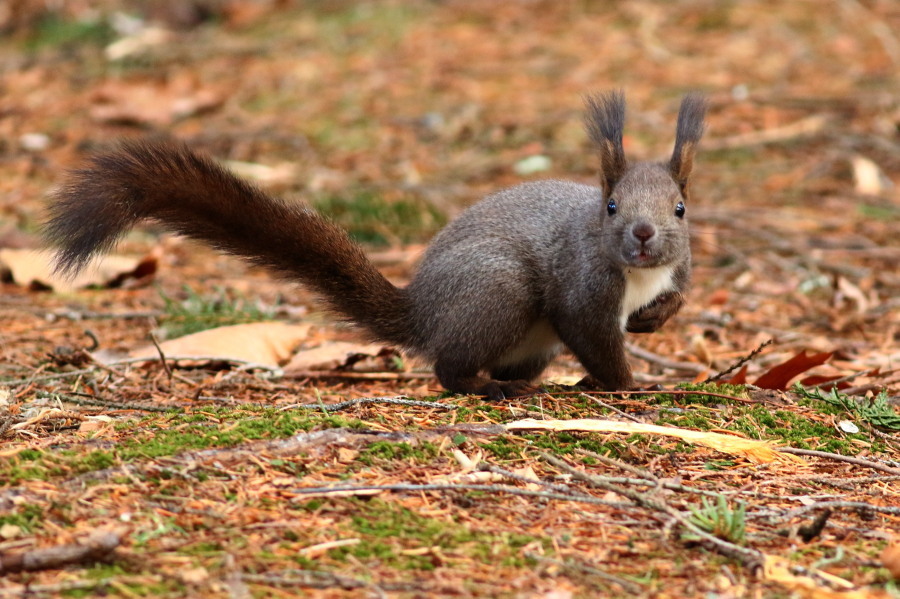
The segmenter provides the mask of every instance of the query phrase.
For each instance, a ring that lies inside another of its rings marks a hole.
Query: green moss
[[[0,515],[0,526],[5,525],[11,525],[18,526],[24,533],[31,533],[36,529],[40,527],[45,518],[44,508],[38,505],[25,503],[12,508],[10,512]]]
[[[359,427],[361,423],[336,416],[301,410],[291,411],[279,411],[265,408],[211,409],[215,422],[202,415],[170,415],[149,417],[138,422],[133,421],[118,426],[118,430],[128,430],[131,434],[112,449],[105,451],[94,450],[84,454],[76,449],[70,449],[47,452],[36,450],[23,451],[0,465],[0,486],[17,484],[24,480],[42,480],[106,469],[122,463],[173,455],[184,452],[219,447],[229,447],[253,440],[286,438],[298,432],[319,428]],[[201,473],[204,478],[209,474]]]
[[[168,338],[173,338],[217,327],[271,320],[275,317],[271,309],[261,307],[258,303],[249,301],[238,293],[220,288],[213,294],[202,296],[187,286],[183,286],[185,298],[181,299],[172,298],[160,290],[160,295],[164,302],[164,308],[166,315],[161,318],[162,324]]]
[[[420,241],[429,238],[446,223],[446,217],[424,200],[410,194],[403,194],[389,199],[372,190],[358,190],[351,195],[329,196],[317,200],[314,204],[316,209],[327,215],[348,231],[357,240],[364,243],[385,244],[395,240],[403,242]]]
[[[445,551],[470,556],[488,563],[504,563],[510,565],[520,565],[526,562],[519,553],[521,548],[538,540],[533,536],[515,533],[487,534],[450,521],[427,518],[409,509],[375,499],[370,501],[351,500],[356,504],[353,510],[354,514],[349,525],[355,535],[363,540],[359,544],[333,549],[330,553],[334,559],[343,559],[350,555],[361,561],[378,561],[387,566],[402,569],[431,570],[436,566],[429,554],[412,555],[406,550],[427,547],[437,547]],[[552,543],[548,540],[539,540],[547,550],[552,550]]]
[[[114,38],[115,34],[107,22],[101,19],[94,19],[76,20],[63,18],[57,14],[51,13],[38,21],[31,31],[31,36],[27,39],[25,44],[27,49],[34,52],[46,48],[64,49],[90,45],[99,48],[111,42]]]
[[[429,442],[421,442],[414,445],[405,442],[395,443],[387,441],[379,441],[370,445],[359,454],[357,461],[370,466],[379,460],[412,460],[424,463],[432,461],[437,454],[437,447]]]

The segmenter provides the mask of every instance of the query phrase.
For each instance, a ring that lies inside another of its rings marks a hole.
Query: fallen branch
[[[401,396],[387,397],[359,398],[345,401],[334,404],[325,404],[321,403],[307,404],[293,404],[282,407],[280,410],[299,408],[306,409],[319,409],[325,412],[334,412],[358,405],[375,403],[416,407],[435,408],[446,410],[456,410],[458,406],[426,401],[414,400],[408,399]]]
[[[674,361],[630,343],[626,343],[626,349],[631,355],[648,362],[666,368],[690,372],[697,374],[707,371],[707,367],[698,363]]]
[[[415,380],[421,380],[434,378],[434,374],[430,372],[364,372],[333,370],[323,370],[319,371],[304,370],[300,371],[291,371],[285,372],[283,378],[288,379],[341,379],[364,380],[396,380],[400,381]]]
[[[712,535],[691,522],[680,512],[663,501],[632,490],[609,483],[571,466],[562,460],[547,453],[540,452],[540,458],[592,486],[623,496],[639,506],[667,515],[692,534],[700,538],[703,544],[714,549],[721,554],[737,560],[752,570],[760,569],[766,560],[764,554],[756,550],[745,548]]]
[[[818,135],[825,130],[828,120],[825,115],[817,114],[783,126],[715,139],[704,140],[703,147],[705,151],[743,148],[774,143],[788,142],[797,139]]]
[[[756,349],[738,360],[726,369],[708,378],[702,382],[703,384],[713,382],[721,379],[725,376],[733,372],[756,357],[764,348],[772,344],[774,340],[770,339],[760,344]]]
[[[52,547],[35,549],[23,552],[12,552],[0,553],[0,574],[5,574],[24,571],[34,571],[56,569],[66,565],[73,564],[89,563],[105,559],[121,542],[121,533],[116,531],[103,531],[94,534],[79,543],[65,544]]]
[[[842,455],[834,453],[815,450],[810,450],[787,447],[779,447],[779,451],[790,454],[805,456],[817,457],[825,459],[831,459],[866,467],[893,475],[900,475],[900,468],[895,468],[865,459]]]
[[[590,495],[576,492],[568,493],[536,491],[501,485],[471,484],[447,484],[395,484],[373,485],[344,485],[317,487],[295,488],[290,491],[297,495],[315,496],[369,494],[378,493],[384,491],[408,491],[412,492],[433,491],[476,491],[492,493],[499,493],[555,500],[571,501],[620,508],[631,507],[621,502],[611,501],[597,498]]]

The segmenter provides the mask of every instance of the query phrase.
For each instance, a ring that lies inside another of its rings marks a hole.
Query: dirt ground
[[[207,0],[153,2],[10,0],[0,16],[0,596],[235,597],[874,597],[899,595],[900,547],[890,542],[900,529],[900,375],[900,4],[892,0],[554,2]],[[360,334],[322,311],[303,287],[148,225],[128,234],[115,253],[145,258],[145,270],[110,285],[69,289],[22,270],[23,250],[38,248],[45,198],[71,167],[122,137],[172,135],[207,153],[275,195],[315,205],[352,231],[390,280],[404,285],[433,232],[487,193],[525,180],[552,178],[594,183],[598,162],[581,124],[584,94],[621,88],[629,99],[625,149],[631,160],[668,158],[679,101],[687,91],[703,91],[710,106],[689,202],[694,273],[687,305],[661,332],[629,338],[637,380],[687,393],[586,395],[550,385],[583,374],[575,358],[563,355],[546,374],[550,394],[500,403],[444,393],[426,366],[386,352],[347,366],[346,353],[378,354]],[[300,366],[122,360],[126,353],[190,330],[255,321],[295,324],[278,343],[325,352]],[[525,418],[564,423],[589,418],[633,427],[624,431],[516,429]],[[696,384],[739,363],[724,386]],[[745,439],[771,442],[794,453],[739,445]],[[670,426],[667,435],[641,426]]]

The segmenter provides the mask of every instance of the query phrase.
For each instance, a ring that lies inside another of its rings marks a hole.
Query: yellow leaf
[[[705,446],[727,454],[740,455],[755,463],[765,463],[775,461],[796,464],[805,464],[805,460],[795,455],[778,452],[776,446],[766,442],[717,433],[690,430],[649,424],[591,419],[555,420],[542,420],[526,419],[508,423],[504,426],[510,431],[538,429],[560,431],[613,432],[631,434],[662,435],[679,438],[687,442]]]

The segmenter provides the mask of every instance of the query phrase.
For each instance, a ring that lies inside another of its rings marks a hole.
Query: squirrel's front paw
[[[633,333],[647,333],[656,331],[681,308],[684,302],[684,296],[676,291],[662,294],[629,316],[626,327],[627,331]]]
[[[636,390],[637,386],[633,379],[624,380],[617,383],[611,383],[602,381],[588,374],[574,386],[580,389],[598,391],[623,391]]]

